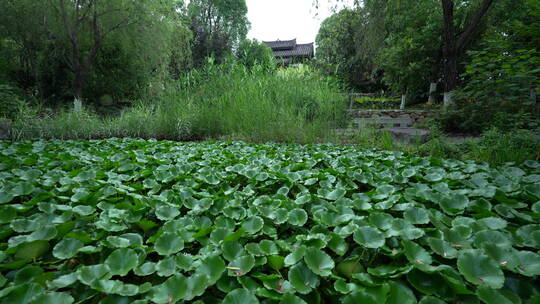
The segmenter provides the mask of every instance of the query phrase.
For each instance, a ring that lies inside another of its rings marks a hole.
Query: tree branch
[[[465,49],[472,39],[476,31],[484,16],[487,12],[492,4],[493,4],[494,0],[484,0],[481,5],[481,6],[477,11],[465,29],[465,30],[458,38],[456,46],[458,53],[462,53],[464,49]]]

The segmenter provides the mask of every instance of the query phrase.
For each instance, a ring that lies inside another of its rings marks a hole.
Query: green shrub
[[[265,44],[258,41],[254,39],[250,40],[246,39],[241,42],[236,52],[236,56],[239,62],[249,68],[257,67],[257,66],[261,67],[266,70],[271,71],[276,69],[276,63],[273,56],[272,49]]]
[[[460,90],[456,91],[455,98],[458,102],[456,106],[443,113],[439,119],[442,127],[447,131],[472,133],[479,134],[495,127],[504,130],[521,129],[519,128],[534,129],[540,125],[540,105],[534,97],[534,91],[540,87],[540,52],[535,49],[513,49],[506,40],[489,41],[482,51],[469,52],[469,55],[475,59],[466,67],[466,71],[462,76],[466,81],[465,86]]]
[[[501,164],[509,162],[520,164],[527,160],[540,160],[540,138],[531,131],[523,130],[519,130],[508,132],[503,132],[496,128],[493,128],[484,133],[480,139],[463,143],[468,147],[464,148],[469,151],[465,153],[464,158],[478,160],[487,162],[491,164]]]
[[[0,84],[0,117],[9,118],[13,118],[17,112],[19,107],[25,103],[21,97],[21,93],[19,89],[7,84]]]

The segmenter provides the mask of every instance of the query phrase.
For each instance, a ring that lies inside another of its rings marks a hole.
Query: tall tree
[[[103,95],[113,95],[117,98],[139,98],[149,86],[149,82],[169,76],[168,72],[176,75],[184,71],[191,64],[191,34],[180,0],[145,1],[117,0],[112,1],[96,0],[1,0],[0,5],[0,50],[1,61],[7,61],[6,53],[16,60],[12,60],[10,78],[18,85],[33,92],[38,91],[43,99],[50,98],[51,103],[61,102],[73,97],[97,100]]]
[[[209,56],[215,56],[219,62],[224,55],[237,47],[242,40],[246,37],[250,24],[247,18],[247,6],[245,0],[191,0],[188,6],[188,13],[191,18],[191,28],[195,37],[193,52],[196,63],[200,64],[204,63],[205,58]]]
[[[445,106],[452,103],[451,92],[457,88],[458,84],[458,60],[465,52],[473,39],[478,33],[478,29],[484,17],[495,0],[483,0],[466,27],[458,34],[456,30],[454,14],[454,9],[455,5],[453,0],[441,0],[443,12],[443,53],[444,75]]]
[[[84,86],[89,75],[94,65],[97,56],[103,45],[105,39],[112,33],[126,27],[132,26],[140,22],[144,18],[140,15],[143,11],[137,2],[129,1],[76,0],[48,0],[50,7],[52,7],[56,17],[63,27],[60,33],[67,41],[69,46],[69,55],[67,59],[68,65],[73,73],[72,89],[75,99],[81,99]],[[51,36],[58,34],[50,31]],[[107,18],[113,14],[114,18]]]
[[[346,9],[334,14],[323,21],[316,38],[317,48],[317,64],[327,74],[338,77],[347,83],[351,87],[363,90],[368,90],[372,82],[372,77],[373,57],[369,56],[362,38],[365,31],[358,30],[363,24],[366,17],[360,12],[361,8],[354,9]]]

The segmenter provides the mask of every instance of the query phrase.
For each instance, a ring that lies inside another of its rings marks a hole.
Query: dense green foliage
[[[323,21],[316,40],[317,44],[317,66],[328,75],[336,76],[345,82],[351,88],[362,91],[371,91],[379,89],[381,80],[374,62],[375,60],[369,44],[371,37],[365,21],[365,10],[358,8],[356,9],[345,9],[335,14]]]
[[[252,40],[246,39],[241,42],[236,52],[236,57],[240,63],[244,65],[249,68],[252,68],[258,65],[262,66],[262,68],[269,71],[273,71],[276,67],[276,63],[271,49],[265,44],[258,41],[254,39]]]
[[[477,163],[412,157],[396,152],[381,152],[328,145],[309,146],[272,144],[252,145],[237,143],[179,143],[123,139],[97,141],[31,141],[0,144],[0,226],[2,244],[0,248],[0,302],[5,303],[172,303],[184,301],[205,303],[272,303],[480,303],[537,303],[539,299],[540,249],[540,163],[530,161],[522,168],[507,166],[495,168]]]
[[[447,43],[441,35],[443,31],[443,13],[440,1],[402,1],[398,0],[384,1],[373,0],[360,2],[354,10],[347,9],[333,15],[324,22],[319,33],[318,42],[321,52],[319,58],[327,67],[327,71],[336,72],[355,86],[361,84],[355,76],[356,71],[363,68],[372,71],[380,70],[383,74],[386,85],[396,93],[404,93],[409,90],[409,95],[415,99],[426,98],[430,83],[443,81],[443,46]],[[508,42],[514,41],[514,45],[524,41],[519,36],[525,33],[532,34],[538,22],[535,18],[539,2],[535,0],[521,0],[517,1],[495,1],[482,23],[475,30],[470,42],[464,45],[465,50],[471,48],[476,49],[480,42],[485,41],[495,32],[505,36]],[[457,34],[464,32],[468,25],[472,20],[482,1],[460,1],[455,1],[454,22]],[[462,50],[460,54],[460,72],[466,71],[463,66],[471,61],[472,56],[466,56]],[[350,67],[352,62],[358,63],[359,67],[353,70],[344,67]],[[502,54],[505,50],[499,50],[498,54]],[[515,29],[521,25],[521,30]]]
[[[170,0],[153,2],[117,0],[111,1],[90,0],[86,1],[65,0],[38,1],[28,0],[8,0],[0,2],[0,82],[20,87],[29,95],[48,105],[61,106],[71,102],[75,96],[93,104],[103,106],[101,100],[107,100],[106,105],[121,104],[152,95],[162,83],[179,77],[192,69],[193,64],[203,64],[207,56],[214,56],[219,60],[232,51],[246,35],[249,24],[246,18],[247,9],[244,0],[215,1],[211,0],[190,1],[187,7],[182,1]]]
[[[288,141],[315,142],[323,138],[344,120],[345,99],[335,85],[313,71],[306,69],[299,72],[285,70],[270,72],[265,66],[257,65],[250,70],[234,61],[221,65],[210,63],[187,74],[179,81],[168,83],[163,92],[151,99],[142,102],[125,111],[118,117],[102,118],[90,112],[76,113],[70,111],[44,115],[28,109],[23,110],[16,119],[12,127],[12,135],[15,139],[32,138],[51,138],[70,139],[83,138],[134,137],[183,140],[226,137],[257,141]]]
[[[193,51],[194,60],[197,65],[203,65],[207,57],[212,56],[220,63],[232,49],[236,48],[245,37],[249,28],[250,24],[247,18],[247,6],[245,0],[191,0],[188,5],[188,16],[191,20],[191,29],[195,36]]]

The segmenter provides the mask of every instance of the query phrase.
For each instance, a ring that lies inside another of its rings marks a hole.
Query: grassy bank
[[[448,139],[435,128],[431,139],[426,143],[412,143],[406,144],[394,141],[390,134],[374,129],[365,129],[355,135],[346,137],[336,135],[333,130],[344,125],[346,101],[334,84],[307,69],[293,69],[269,71],[259,67],[247,70],[242,66],[234,64],[210,65],[193,71],[179,81],[167,84],[159,93],[138,102],[115,117],[103,117],[88,108],[76,113],[70,110],[51,111],[36,106],[21,108],[10,128],[11,138],[15,140],[30,139],[92,139],[120,137],[167,139],[185,141],[212,139],[241,140],[252,142],[293,142],[308,143],[327,142],[353,144],[362,147],[406,152],[412,155],[482,161],[492,164],[500,164],[508,162],[522,163],[526,160],[540,160],[540,146],[534,136],[534,132],[490,130],[478,138],[457,143]],[[427,128],[438,125],[437,121],[431,121]]]
[[[349,143],[368,148],[375,148],[383,150],[407,152],[412,155],[454,159],[461,160],[471,160],[488,163],[492,165],[499,165],[507,163],[514,163],[519,165],[528,160],[533,160],[540,161],[540,142],[537,135],[532,131],[523,130],[501,131],[500,129],[494,128],[484,133],[480,137],[464,139],[459,141],[448,137],[438,129],[433,127],[431,138],[425,143],[418,142],[404,143],[393,140],[392,135],[384,131],[370,128],[365,128],[349,138],[342,138],[343,142]]]
[[[332,130],[343,121],[346,104],[337,87],[315,73],[292,70],[276,72],[270,72],[258,67],[248,70],[243,66],[232,63],[225,65],[208,65],[202,69],[193,71],[178,82],[170,83],[157,95],[137,103],[133,107],[122,112],[120,116],[111,118],[100,117],[88,109],[75,113],[70,110],[58,111],[52,114],[37,108],[23,107],[11,127],[11,135],[15,140],[34,138],[84,139],[118,137],[132,137],[183,140],[198,140],[210,138],[232,138],[253,141],[282,141],[315,142],[330,135]]]

